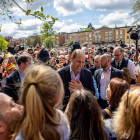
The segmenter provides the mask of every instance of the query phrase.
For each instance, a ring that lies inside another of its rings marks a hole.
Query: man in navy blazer
[[[79,49],[76,49],[72,54],[71,60],[71,64],[63,68],[58,70],[58,72],[62,79],[64,86],[65,94],[63,102],[64,107],[63,109],[64,111],[68,103],[70,96],[74,90],[79,90],[85,88],[83,89],[89,90],[94,96],[95,92],[94,86],[93,82],[92,75],[90,71],[84,68],[83,69],[85,62],[85,55],[83,51]]]
[[[106,90],[109,84],[111,79],[116,77],[119,78],[123,79],[123,75],[121,71],[122,70],[119,70],[113,67],[111,67],[111,55],[106,53],[107,54],[102,55],[101,58],[101,65],[102,69],[100,69],[96,70],[94,74],[94,78],[97,84],[98,92],[99,90],[100,97],[98,101],[98,102],[103,110],[105,108],[108,106],[106,96]]]
[[[94,76],[94,72],[99,69],[101,68],[100,59],[100,55],[96,55],[98,56],[95,56],[94,61],[94,66],[90,67],[89,70],[91,71],[92,75],[93,76]]]
[[[19,98],[19,90],[24,79],[24,73],[27,68],[27,67],[31,65],[31,57],[28,55],[23,55],[19,56],[19,57],[17,61],[18,66],[19,66],[17,71],[14,72],[6,78],[6,83],[4,89],[4,91],[3,92],[9,96],[12,97],[15,102],[17,102],[17,101]]]

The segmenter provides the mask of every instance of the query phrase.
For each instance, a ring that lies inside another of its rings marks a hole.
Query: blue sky
[[[52,16],[59,19],[55,24],[53,29],[57,32],[75,32],[79,30],[81,28],[88,27],[86,26],[90,23],[94,26],[92,27],[98,28],[102,26],[102,25],[106,25],[109,27],[115,27],[116,24],[118,27],[128,25],[132,25],[133,19],[129,19],[129,15],[131,7],[130,4],[130,0],[101,0],[103,1],[95,0],[34,0],[34,4],[33,2],[32,5],[28,5],[28,8],[32,10],[32,11],[39,10],[40,10],[40,6],[44,8],[44,14]],[[19,27],[15,24],[10,21],[7,16],[5,21],[1,19],[0,23],[2,23],[2,30],[0,33],[0,35],[7,36],[11,36],[15,38],[26,37],[27,37],[34,34],[35,33],[40,34],[40,26],[41,26],[43,22],[31,16],[27,16],[15,5],[13,5],[13,9],[11,10],[16,11],[14,15],[17,19],[22,18],[22,25]],[[15,0],[20,6],[26,10],[27,10],[27,6],[24,1],[25,0]]]

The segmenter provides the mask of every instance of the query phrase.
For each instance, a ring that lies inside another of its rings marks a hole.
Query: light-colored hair
[[[96,55],[94,58],[94,60],[98,58],[100,59],[101,56],[100,55]]]
[[[124,50],[120,45],[118,48],[117,46],[114,50],[114,52],[119,49],[122,54],[124,54]]]
[[[61,79],[58,73],[50,67],[49,66],[39,65],[35,65],[37,66],[32,66],[28,69],[24,79],[23,86],[23,91],[20,97],[19,103],[24,106],[24,112],[20,122],[16,130],[15,135],[13,135],[13,139],[14,139],[20,129],[21,134],[25,139],[26,140],[59,140],[61,135],[57,132],[56,127],[60,124],[61,120],[61,116],[59,112],[55,109],[56,103],[54,103],[53,99],[59,99],[59,102],[62,99],[64,92],[63,84]],[[57,122],[55,118],[59,115],[59,119]],[[26,136],[23,136],[25,132]]]
[[[114,115],[113,120],[113,126],[115,127],[115,131],[117,135],[118,139],[124,138],[122,139],[131,138],[128,140],[138,140],[140,137],[140,86],[132,86],[129,91],[126,91],[122,98],[118,108]]]
[[[135,78],[131,71],[127,68],[124,68],[121,70],[124,76],[126,76],[126,81],[130,84],[132,80],[136,79]]]

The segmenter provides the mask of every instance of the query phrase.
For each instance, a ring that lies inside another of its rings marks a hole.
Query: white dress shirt
[[[106,100],[107,100],[106,95],[106,89],[107,89],[110,82],[111,70],[111,66],[107,71],[106,73],[103,69],[100,82],[100,95],[101,99]]]
[[[80,76],[80,72],[79,71],[77,75],[75,75],[71,68],[71,64],[70,66],[70,68],[71,80],[72,78],[75,82]]]

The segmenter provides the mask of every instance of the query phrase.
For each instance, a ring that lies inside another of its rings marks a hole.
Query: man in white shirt
[[[121,70],[122,68],[126,67],[131,71],[134,76],[135,76],[135,73],[136,69],[134,63],[129,59],[124,57],[124,49],[121,47],[116,47],[114,50],[114,58],[112,60],[111,65],[116,68]]]

